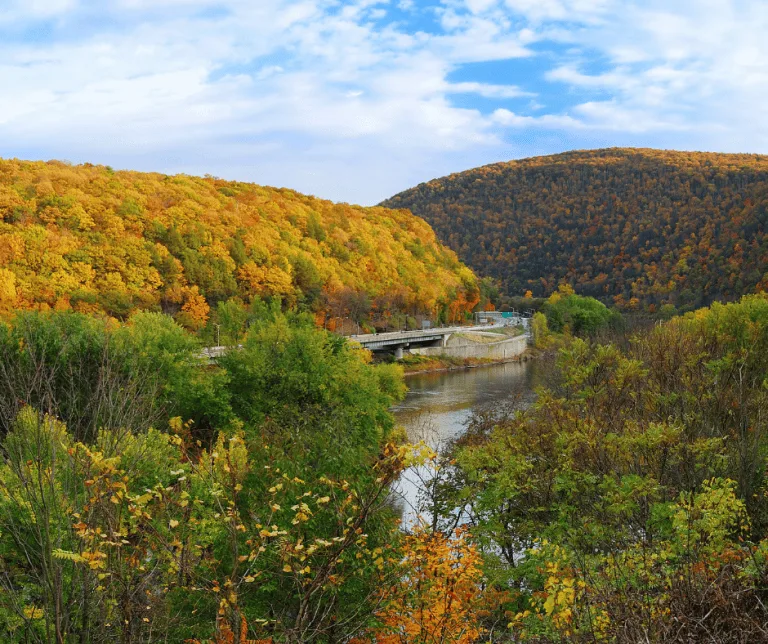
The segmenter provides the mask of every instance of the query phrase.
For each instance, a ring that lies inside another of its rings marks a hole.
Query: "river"
[[[473,413],[489,408],[497,408],[518,401],[527,402],[532,399],[534,389],[543,379],[543,370],[537,360],[519,363],[509,363],[471,369],[412,375],[405,378],[409,391],[402,403],[392,409],[398,422],[405,428],[410,440],[416,442],[422,440],[434,449],[439,449],[463,433]],[[412,525],[415,520],[420,488],[433,476],[428,468],[412,468],[404,473],[396,488],[396,493],[402,498],[403,520],[406,525]]]

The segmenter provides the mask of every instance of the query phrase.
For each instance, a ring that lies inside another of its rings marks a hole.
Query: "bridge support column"
[[[402,359],[404,356],[404,350],[402,346],[398,346],[395,350],[395,358],[398,359]]]

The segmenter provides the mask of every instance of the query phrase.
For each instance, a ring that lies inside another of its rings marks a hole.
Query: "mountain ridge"
[[[623,308],[646,308],[652,311],[668,304],[685,310],[717,300],[734,300],[744,293],[763,289],[768,283],[768,155],[658,150],[647,148],[606,148],[594,150],[576,150],[558,154],[490,164],[426,182],[382,202],[381,206],[407,208],[430,223],[441,239],[478,273],[497,278],[509,295],[522,295],[527,289],[544,296],[566,281],[583,294],[594,296]]]

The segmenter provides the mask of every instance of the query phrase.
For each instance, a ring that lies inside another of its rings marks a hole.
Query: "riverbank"
[[[508,358],[465,358],[446,355],[433,356],[407,355],[396,363],[403,366],[405,376],[422,374],[465,370],[510,363],[526,362],[533,359],[536,354],[532,351],[527,351],[519,355]]]

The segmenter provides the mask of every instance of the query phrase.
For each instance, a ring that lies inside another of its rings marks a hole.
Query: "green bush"
[[[601,302],[591,297],[585,297],[577,295],[570,290],[562,288],[547,300],[543,307],[543,311],[546,316],[549,328],[554,332],[559,333],[569,331],[575,335],[583,337],[593,336],[599,331],[620,324],[621,316],[617,311],[609,309]]]

